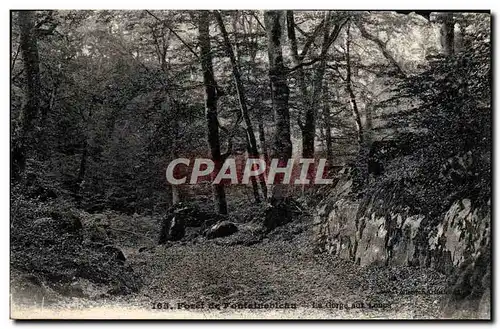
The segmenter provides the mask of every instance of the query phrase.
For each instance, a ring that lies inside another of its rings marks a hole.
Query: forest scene
[[[399,319],[491,319],[491,197],[492,193],[491,16],[489,12],[439,11],[231,10],[11,10],[10,63],[10,285],[11,317],[15,319]]]

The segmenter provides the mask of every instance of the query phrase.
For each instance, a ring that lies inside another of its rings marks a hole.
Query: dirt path
[[[139,253],[137,248],[122,247],[128,260],[144,280],[144,286],[138,294],[119,297],[108,300],[87,301],[80,299],[63,300],[40,313],[41,309],[21,310],[37,317],[77,317],[104,318],[108,317],[145,318],[310,318],[427,318],[442,317],[439,310],[440,300],[443,296],[445,278],[431,270],[402,267],[362,268],[351,263],[325,255],[315,255],[310,244],[310,234],[307,230],[290,241],[264,239],[262,243],[251,246],[226,246],[217,244],[217,240],[185,245],[161,246]]]
[[[309,248],[301,248],[292,242],[282,241],[261,243],[250,247],[238,246],[226,247],[209,243],[202,245],[171,247],[141,256],[138,265],[142,264],[147,282],[141,302],[151,308],[158,303],[169,303],[169,307],[182,310],[204,307],[200,311],[208,311],[209,305],[221,305],[222,311],[238,310],[252,308],[259,304],[280,308],[297,307],[303,310],[296,314],[323,315],[329,317],[428,317],[439,317],[439,301],[442,296],[445,279],[434,271],[404,268],[361,268],[349,262],[332,259],[326,255],[315,256]],[[406,289],[407,294],[401,294],[402,289]]]

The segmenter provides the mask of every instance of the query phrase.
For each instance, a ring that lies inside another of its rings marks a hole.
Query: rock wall
[[[491,219],[490,204],[477,208],[470,199],[464,198],[455,200],[447,211],[437,218],[431,218],[426,214],[410,213],[409,209],[399,209],[390,205],[391,194],[398,191],[383,191],[378,195],[355,197],[352,192],[352,182],[347,172],[343,171],[336,186],[319,205],[314,217],[316,245],[318,252],[327,252],[332,255],[353,261],[361,266],[374,265],[394,265],[431,267],[450,275],[452,300],[456,302],[464,300],[484,300],[490,286],[490,252],[491,244],[490,223]]]

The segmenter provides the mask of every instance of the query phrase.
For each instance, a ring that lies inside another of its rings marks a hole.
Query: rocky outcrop
[[[315,214],[316,246],[318,252],[327,252],[338,257],[350,260],[362,266],[374,264],[383,265],[424,266],[432,267],[450,275],[452,294],[463,296],[457,299],[483,300],[481,307],[484,309],[485,294],[489,291],[489,279],[482,280],[489,272],[490,265],[489,252],[491,245],[490,222],[491,218],[490,205],[476,206],[469,198],[460,198],[455,200],[446,212],[437,217],[426,214],[419,214],[403,208],[391,207],[391,194],[398,191],[383,191],[378,195],[361,197],[352,195],[352,181],[346,173],[339,181],[334,189],[319,205]]]

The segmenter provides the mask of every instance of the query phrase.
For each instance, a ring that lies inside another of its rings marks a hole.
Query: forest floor
[[[48,289],[44,290],[45,297],[34,302],[28,298],[18,299],[12,305],[12,316],[18,318],[198,318],[283,318],[346,319],[363,318],[430,319],[443,317],[441,310],[447,278],[431,269],[380,266],[360,267],[348,261],[313,252],[311,221],[309,216],[278,228],[259,242],[249,246],[232,244],[231,237],[175,243],[157,247],[147,234],[156,229],[149,219],[138,216],[120,217],[122,225],[131,226],[136,222],[136,231],[125,230],[117,217],[112,221],[118,233],[115,243],[123,252],[127,259],[126,263],[141,277],[143,283],[139,291],[131,294],[114,296],[102,294],[106,287],[80,280],[79,284],[84,293],[76,297],[63,296]],[[14,272],[11,279],[13,290],[22,285],[22,277]]]

